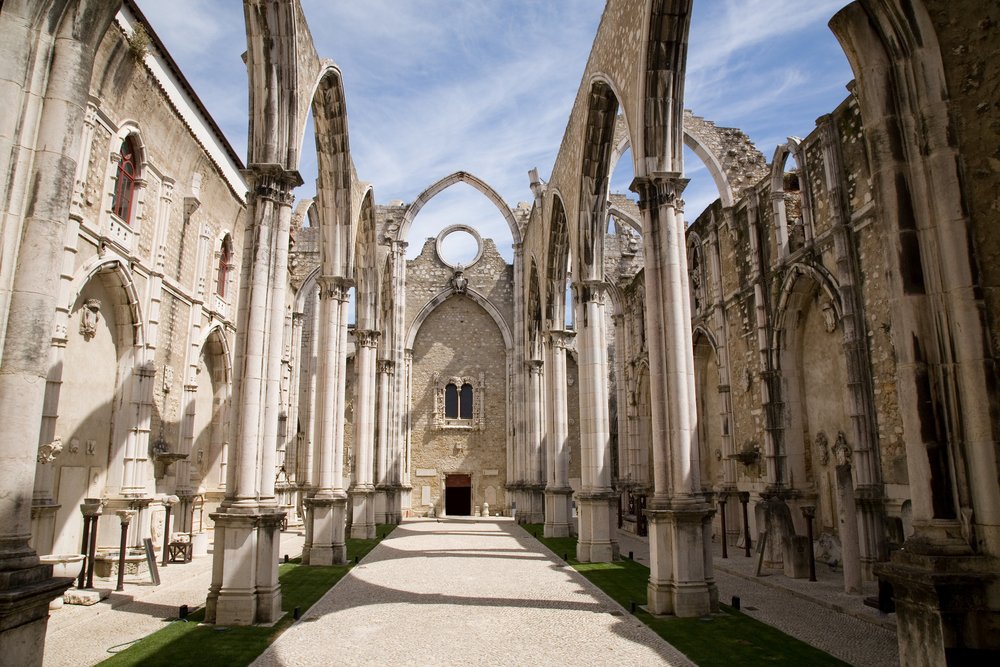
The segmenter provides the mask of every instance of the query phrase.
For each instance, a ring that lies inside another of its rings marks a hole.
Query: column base
[[[995,558],[972,554],[963,540],[947,540],[939,544],[914,536],[904,545],[904,549],[893,552],[890,561],[876,566],[875,571],[879,578],[891,584],[896,607],[900,664],[911,665],[956,665],[993,663],[1000,650],[1000,585],[1000,562]],[[956,555],[959,550],[966,550],[966,555]]]
[[[586,492],[577,494],[578,513],[580,526],[577,547],[577,560],[581,562],[611,562],[619,556],[619,546],[614,538],[615,532],[611,527],[617,515],[613,510],[617,497],[613,492],[601,491],[599,492]]]
[[[526,492],[528,507],[528,511],[526,517],[526,523],[543,523],[545,520],[545,487],[541,484],[533,484],[527,487]]]
[[[571,511],[570,506],[573,490],[568,487],[554,487],[546,489],[544,493],[545,510],[544,537],[568,537],[570,533],[570,525],[569,520]]]
[[[376,489],[374,497],[374,521],[376,525],[387,523],[388,492],[384,485],[379,485]]]
[[[206,622],[229,626],[244,626],[256,623],[271,623],[282,616],[280,585],[278,581],[278,563],[280,548],[280,526],[285,514],[276,508],[239,508],[231,507],[222,512],[211,515],[215,525],[215,545],[212,581],[206,601]]]
[[[708,533],[704,528],[704,523],[709,520],[714,512],[711,507],[699,501],[658,502],[653,500],[654,509],[644,510],[649,523],[650,571],[647,605],[653,614],[671,614],[681,617],[694,617],[706,615],[717,608],[717,593],[706,569],[706,549],[705,540]]]
[[[73,585],[73,579],[63,577],[52,578],[52,565],[39,564],[34,556],[35,565],[11,570],[0,570],[0,655],[4,663],[14,665],[41,666],[43,662],[45,638],[49,613],[49,603],[56,598],[61,599],[63,593]],[[0,560],[0,566],[9,564]],[[13,560],[24,561],[20,557]]]
[[[376,535],[375,510],[375,499],[376,493],[374,487],[355,487],[350,493],[352,512],[352,519],[350,537],[357,539],[374,539]]]
[[[346,563],[347,559],[345,536],[346,507],[347,498],[342,494],[329,497],[315,497],[307,499],[310,509],[310,517],[312,540],[308,556],[308,565],[329,565]]]

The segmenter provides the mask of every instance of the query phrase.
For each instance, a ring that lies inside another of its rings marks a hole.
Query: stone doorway
[[[445,484],[445,513],[449,516],[470,516],[472,512],[472,493],[471,474],[447,474]]]

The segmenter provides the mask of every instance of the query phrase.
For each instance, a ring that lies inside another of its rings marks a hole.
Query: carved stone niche
[[[88,341],[96,334],[100,316],[101,301],[95,298],[86,300],[81,309],[80,332],[84,339]]]

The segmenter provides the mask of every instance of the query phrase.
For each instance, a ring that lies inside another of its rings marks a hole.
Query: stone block
[[[85,606],[91,606],[109,597],[111,592],[110,588],[92,589],[79,589],[71,588],[64,594],[63,599],[64,603]]]
[[[786,542],[784,554],[783,570],[785,575],[791,578],[798,579],[808,578],[809,574],[809,550],[811,545],[807,536],[791,535]]]

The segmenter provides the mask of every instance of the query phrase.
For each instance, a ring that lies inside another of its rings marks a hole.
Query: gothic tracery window
[[[118,163],[112,203],[112,212],[123,221],[130,224],[133,210],[136,191],[136,182],[140,176],[138,152],[131,136],[124,138],[119,151],[120,159]]]
[[[481,430],[485,425],[483,404],[484,398],[484,378],[481,373],[479,378],[457,377],[444,378],[441,382],[435,374],[435,408],[433,420],[435,428],[467,428]]]

